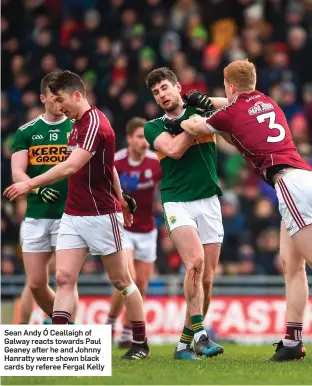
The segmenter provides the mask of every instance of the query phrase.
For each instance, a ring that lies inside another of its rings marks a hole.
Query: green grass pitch
[[[227,344],[225,348],[225,353],[214,358],[203,358],[197,362],[177,361],[172,359],[174,346],[151,346],[152,359],[142,361],[122,361],[118,358],[125,352],[114,348],[113,353],[113,377],[2,377],[2,385],[300,385],[312,385],[312,358],[309,354],[312,350],[311,345],[306,346],[308,355],[304,360],[284,363],[274,363],[267,360],[274,353],[274,349],[271,345],[261,346],[246,346]]]

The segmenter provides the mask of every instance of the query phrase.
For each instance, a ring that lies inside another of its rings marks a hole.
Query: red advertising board
[[[208,314],[205,320],[205,327],[214,329],[218,337],[249,341],[269,339],[280,336],[285,332],[286,310],[285,299],[280,296],[215,296],[212,300]],[[155,340],[175,340],[180,334],[184,322],[185,308],[185,301],[183,297],[162,297],[148,297],[145,301],[145,305],[148,333],[149,337]],[[81,296],[79,304],[79,308],[76,324],[105,324],[109,310],[110,298],[106,296]],[[310,299],[305,316],[304,331],[305,338],[312,338],[312,299]],[[42,323],[44,315],[40,308],[35,308],[32,315],[31,323]],[[117,332],[122,329],[122,317],[117,322]],[[17,304],[14,323],[18,323],[18,306]]]

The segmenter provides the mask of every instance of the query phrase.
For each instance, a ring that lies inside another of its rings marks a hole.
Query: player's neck
[[[165,111],[167,116],[170,118],[175,118],[180,115],[183,111],[184,110],[183,106],[183,102],[181,102],[181,104],[177,106],[175,110],[168,112],[169,111]]]
[[[76,119],[76,120],[80,120],[85,113],[87,111],[91,109],[91,107],[87,100],[85,99],[81,101],[80,104],[78,111],[78,113]]]
[[[135,152],[129,147],[128,148],[128,156],[130,159],[131,160],[137,162],[141,162],[144,158],[145,154],[142,154],[142,155]]]
[[[54,123],[56,122],[64,120],[64,115],[54,115],[48,112],[48,111],[44,111],[46,112],[41,116],[48,122]]]

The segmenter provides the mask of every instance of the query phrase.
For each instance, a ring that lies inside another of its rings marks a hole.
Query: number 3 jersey
[[[73,125],[73,121],[65,117],[57,122],[49,122],[40,115],[35,119],[20,127],[16,132],[12,148],[12,153],[23,151],[28,151],[28,160],[27,175],[32,178],[44,173],[54,166],[65,160],[68,156],[67,152],[67,141]],[[63,213],[67,194],[67,188],[68,184],[67,179],[48,186],[57,190],[61,193],[61,200],[53,204],[46,204],[38,195],[30,194],[27,197],[27,204],[26,217],[35,218],[60,219]]]
[[[290,130],[283,112],[279,106],[269,97],[256,90],[249,93],[241,93],[229,104],[217,110],[205,121],[212,131],[216,130],[228,133],[231,137],[233,143],[244,157],[246,161],[255,171],[258,174],[266,180],[266,169],[275,165],[288,165],[295,168],[307,170],[312,170],[311,166],[301,158],[292,139]]]

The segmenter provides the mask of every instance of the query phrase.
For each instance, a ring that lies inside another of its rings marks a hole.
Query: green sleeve
[[[28,150],[29,147],[28,140],[26,133],[26,130],[24,130],[18,129],[15,134],[13,143],[12,148],[12,153],[13,153],[24,150]]]
[[[144,129],[144,135],[146,139],[150,146],[151,150],[155,150],[154,147],[154,142],[157,137],[165,131],[164,127],[160,125],[156,125],[156,124],[152,122],[149,122],[145,124]]]

